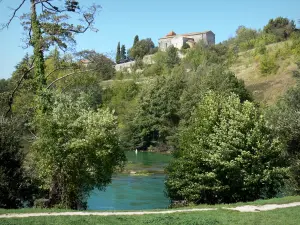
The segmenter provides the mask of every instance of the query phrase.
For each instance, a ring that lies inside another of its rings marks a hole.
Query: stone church
[[[215,34],[211,31],[198,32],[183,34],[177,34],[173,31],[169,32],[165,37],[160,38],[158,42],[159,44],[159,49],[163,51],[165,51],[168,47],[172,45],[180,50],[185,43],[186,43],[191,47],[193,47],[197,42],[202,41],[206,44],[210,45],[214,45],[215,43]]]

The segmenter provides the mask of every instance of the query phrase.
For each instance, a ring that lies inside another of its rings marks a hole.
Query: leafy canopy
[[[253,103],[248,102],[240,103],[240,99],[234,94],[227,97],[213,92],[209,92],[197,107],[193,113],[190,126],[182,128],[179,134],[180,149],[175,155],[175,159],[169,165],[166,170],[167,174],[166,185],[168,196],[173,200],[184,200],[198,204],[203,203],[215,204],[216,203],[226,203],[242,201],[250,201],[262,198],[268,198],[276,196],[283,184],[286,173],[286,169],[284,163],[282,145],[278,139],[272,135],[271,131],[266,125],[265,120]]]
[[[117,122],[115,117],[110,113],[108,109],[100,109],[96,111],[89,109],[87,100],[82,96],[76,100],[67,95],[56,95],[52,100],[52,107],[45,113],[40,113],[36,116],[35,125],[37,131],[38,137],[33,145],[37,169],[46,189],[50,190],[49,197],[52,205],[59,203],[62,207],[77,209],[79,205],[84,204],[87,196],[94,187],[104,189],[107,184],[111,182],[111,176],[116,171],[117,167],[122,166],[125,159],[124,152],[120,150],[117,132]]]

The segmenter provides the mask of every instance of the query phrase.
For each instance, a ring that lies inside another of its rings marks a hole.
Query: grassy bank
[[[199,224],[212,225],[219,224],[230,225],[239,224],[248,225],[253,224],[258,225],[260,224],[265,225],[284,224],[286,225],[299,224],[300,220],[300,207],[292,207],[294,208],[279,209],[271,211],[250,213],[244,213],[227,210],[208,211],[202,212],[182,213],[159,215],[126,216],[109,216],[105,217],[95,216],[66,216],[44,217],[37,217],[13,219],[0,219],[0,225],[36,225],[40,224],[47,225],[81,225],[85,224],[89,225],[104,224],[147,224],[173,224],[171,225],[180,224]]]
[[[283,224],[287,225],[298,224],[300,223],[300,207],[294,207],[282,209],[278,209],[270,211],[250,213],[245,213],[222,209],[222,207],[233,207],[243,205],[254,205],[277,204],[282,204],[300,201],[300,196],[293,196],[289,197],[279,198],[267,200],[262,200],[246,203],[241,203],[226,205],[215,205],[214,208],[218,208],[218,210],[212,211],[182,213],[166,214],[161,214],[126,216],[56,216],[50,217],[46,216],[42,217],[18,218],[0,219],[0,225],[35,225],[39,224],[52,225],[62,225],[101,224],[181,224],[204,224],[209,225],[222,224],[226,225],[243,224],[247,225],[254,224],[256,225],[261,224]],[[27,209],[25,210],[0,210],[0,214],[7,213],[26,213],[49,212],[63,212],[66,210],[55,210]],[[207,207],[203,205],[197,207]]]

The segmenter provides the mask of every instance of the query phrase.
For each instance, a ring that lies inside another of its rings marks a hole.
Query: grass
[[[250,50],[245,52],[240,53],[238,58],[235,62],[230,69],[235,73],[238,78],[244,80],[246,87],[252,92],[254,97],[257,101],[266,105],[271,105],[291,87],[295,85],[296,79],[292,75],[292,71],[297,68],[293,54],[286,55],[283,51],[290,42],[281,42],[266,46],[270,54],[274,54],[282,49],[282,53],[280,53],[276,62],[279,67],[276,73],[273,73],[269,75],[265,75],[260,72],[258,56],[254,56],[254,50]]]
[[[133,224],[162,224],[166,225],[170,224],[174,225],[179,224],[192,225],[217,225],[221,224],[226,225],[236,225],[234,224],[243,225],[274,225],[278,224],[291,225],[299,225],[300,221],[300,215],[299,213],[300,207],[292,207],[294,208],[279,209],[271,211],[250,213],[242,213],[228,210],[206,211],[202,212],[182,213],[159,215],[124,216],[109,216],[105,217],[95,216],[66,216],[44,217],[37,217],[13,219],[0,219],[0,225],[37,225],[41,224],[46,225],[83,225],[88,224],[98,225],[112,224],[116,225]]]
[[[175,208],[178,209],[199,208],[218,208],[220,209],[224,207],[227,208],[231,207],[235,207],[245,205],[256,205],[277,204],[285,204],[295,202],[300,202],[300,196],[288,196],[286,197],[278,198],[274,198],[266,200],[258,200],[251,202],[245,202],[247,203],[242,202],[230,204],[226,204],[208,205],[204,204],[198,205],[191,205],[187,207],[181,208]],[[41,213],[62,212],[69,212],[73,210],[61,209],[43,209],[35,208],[13,209],[8,209],[10,210],[0,208],[0,215],[2,214],[19,213]],[[146,210],[149,211],[158,211],[171,210],[169,209],[155,209],[151,210]],[[101,212],[107,211],[112,212],[116,212],[116,210],[101,210]],[[98,212],[100,212],[96,210],[88,210],[86,211]],[[119,212],[123,210],[117,210]],[[133,211],[138,211],[136,210],[132,210]],[[130,211],[130,210],[126,210],[126,211]],[[139,210],[142,211],[144,210]]]
[[[234,207],[244,205],[282,204],[300,201],[300,196],[288,196],[290,197],[277,198],[266,200],[260,200],[252,202],[231,204],[227,205],[223,204],[211,206],[204,205],[196,206],[196,208],[209,208],[207,207],[219,208],[215,211],[208,211],[184,213],[166,214],[131,216],[54,216],[50,217],[46,216],[42,217],[18,218],[0,219],[0,225],[35,225],[39,224],[48,225],[61,225],[102,224],[170,224],[174,225],[179,224],[198,224],[215,225],[220,224],[229,225],[239,224],[248,225],[253,224],[257,225],[262,224],[266,225],[270,224],[274,225],[279,224],[289,225],[296,224],[300,224],[300,207],[294,207],[263,212],[245,213],[223,209],[223,207]],[[34,209],[8,210],[0,209],[0,214],[17,213],[60,212],[64,212],[68,210],[50,209],[52,210]]]

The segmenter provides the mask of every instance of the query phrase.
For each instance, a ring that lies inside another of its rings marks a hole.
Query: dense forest
[[[29,16],[23,18],[24,29],[31,30],[28,45],[33,47],[33,54],[27,55],[17,65],[10,79],[0,81],[0,145],[0,208],[18,208],[26,206],[80,209],[86,208],[86,200],[92,188],[104,189],[111,181],[112,174],[121,171],[126,161],[124,150],[135,150],[169,152],[175,157],[166,170],[167,176],[165,182],[168,196],[174,201],[184,203],[226,203],[253,200],[300,193],[300,116],[300,85],[297,80],[300,76],[300,34],[292,20],[280,17],[271,20],[261,31],[241,26],[236,31],[236,36],[211,47],[200,42],[193,48],[186,46],[179,50],[170,46],[166,52],[159,51],[150,38],[141,40],[136,36],[133,41],[133,46],[126,52],[125,46],[118,43],[116,62],[136,59],[130,71],[115,71],[115,62],[104,54],[86,50],[72,54],[62,52],[75,44],[74,35],[91,29],[98,6],[93,5],[85,13],[80,8],[79,1],[65,1],[65,5],[56,5],[47,1],[39,2],[31,1]],[[261,76],[271,76],[278,70],[281,59],[292,55],[292,63],[299,67],[292,72],[297,83],[273,105],[267,105],[260,103],[231,70],[239,55],[247,50],[258,63]],[[83,16],[85,24],[77,26],[64,22],[73,12]],[[269,52],[268,45],[284,42],[284,48],[274,52]],[[141,59],[146,55],[151,55],[154,63],[145,65]],[[185,56],[179,58],[178,52]]]

